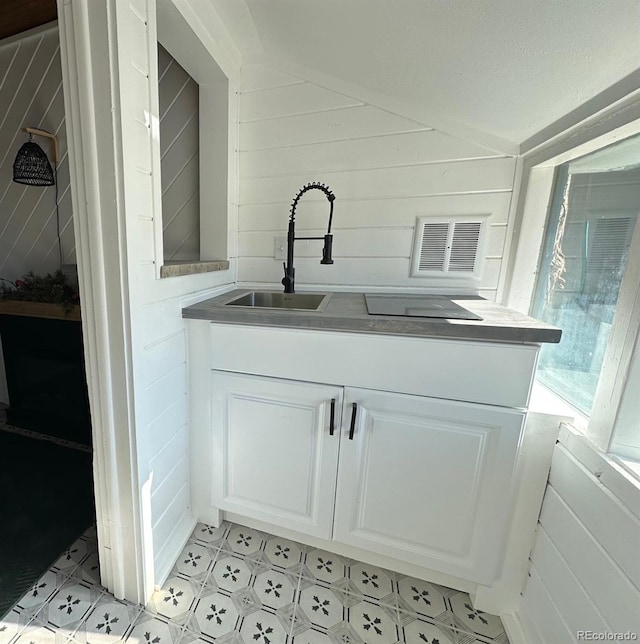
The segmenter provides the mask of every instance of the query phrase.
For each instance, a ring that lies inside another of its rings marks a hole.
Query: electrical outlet
[[[287,252],[287,237],[274,237],[274,258],[278,260],[286,260]]]

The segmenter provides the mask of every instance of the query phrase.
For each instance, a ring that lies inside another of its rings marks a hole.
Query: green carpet
[[[91,460],[91,454],[16,434],[0,431],[0,618],[4,616],[46,570],[95,520]]]

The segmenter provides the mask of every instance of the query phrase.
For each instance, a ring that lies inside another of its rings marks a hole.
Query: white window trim
[[[563,418],[565,423],[570,425],[582,434],[586,434],[589,419],[585,416],[576,408],[564,399],[559,396],[540,381],[536,379],[533,384],[528,410],[534,412],[554,415]]]
[[[622,433],[629,438],[632,431],[637,435],[637,450],[640,455],[640,429],[637,412],[630,414],[632,405],[637,409],[637,395],[640,378],[637,366],[632,372],[631,365],[636,366],[640,361],[637,348],[637,340],[640,329],[640,212],[637,217],[629,254],[628,262],[621,285],[606,351],[594,401],[594,405],[587,432],[592,441],[603,451],[619,453]],[[636,426],[630,427],[631,421]],[[628,451],[626,456],[632,455]]]
[[[626,461],[626,469],[637,477],[640,470],[640,430],[637,419],[637,393],[640,389],[640,260],[640,218],[636,223],[631,248],[636,250],[629,253],[629,261],[621,286],[616,311],[593,406],[594,411],[588,421],[577,409],[567,415],[575,417],[570,425],[600,451],[621,463]],[[526,159],[519,208],[521,215],[516,233],[517,241],[512,261],[512,271],[505,304],[528,314],[531,306],[549,209],[554,187],[556,168],[562,164],[630,136],[640,134],[640,119],[635,119],[616,129],[595,135],[592,139],[574,147],[570,146],[571,136],[564,145],[551,145],[549,154],[540,151]],[[555,403],[546,395],[546,406],[565,415],[572,407],[555,395]],[[633,442],[628,438],[633,434]]]
[[[233,251],[231,232],[235,215],[236,149],[237,96],[228,62],[196,33],[172,0],[157,0],[157,40],[199,85],[199,155],[200,177],[200,262],[164,262],[162,218],[154,222],[156,277],[160,278],[229,268],[228,260]],[[160,167],[159,123],[158,123],[153,154],[156,165]],[[158,204],[162,204],[162,189],[159,179],[154,184],[155,198]],[[157,89],[151,98],[154,112],[159,114],[159,99]],[[154,78],[158,77],[157,60],[152,60]],[[152,176],[160,178],[160,172],[154,172]],[[216,154],[223,149],[227,154]]]
[[[584,467],[606,488],[612,492],[615,497],[621,501],[627,511],[640,519],[640,465],[607,453],[594,449],[592,444],[585,435],[579,432],[571,424],[563,423],[560,429],[559,440],[580,463]]]

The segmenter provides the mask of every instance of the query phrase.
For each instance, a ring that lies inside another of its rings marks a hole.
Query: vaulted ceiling
[[[445,116],[451,121],[519,144],[625,78],[627,85],[640,77],[640,4],[639,0],[370,0],[210,0],[242,55],[255,60],[263,52],[422,109],[425,113]]]
[[[613,100],[619,93],[640,90],[640,0],[412,0],[194,0],[198,3],[210,2],[245,60],[259,60],[261,55],[294,64],[387,97],[418,110],[435,121],[445,120],[517,144],[523,143],[603,92],[610,91]],[[1,0],[0,5],[0,39],[56,19],[56,0]]]

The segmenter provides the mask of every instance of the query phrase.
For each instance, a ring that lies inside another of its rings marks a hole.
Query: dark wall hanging
[[[56,137],[47,131],[27,127],[22,130],[30,134],[30,139],[19,150],[13,165],[13,181],[26,185],[39,186],[51,186],[55,184],[54,172],[47,156],[40,146],[32,140],[34,134],[52,139],[53,159],[55,165],[58,161],[58,150]]]
[[[58,142],[55,135],[47,131],[37,128],[26,127],[21,130],[29,134],[29,140],[19,150],[13,165],[13,181],[24,185],[44,187],[55,185],[56,222],[60,267],[62,267],[64,257],[60,232],[57,174],[57,167],[59,159]],[[41,136],[51,140],[53,169],[46,154],[38,144],[33,141],[33,135]]]

